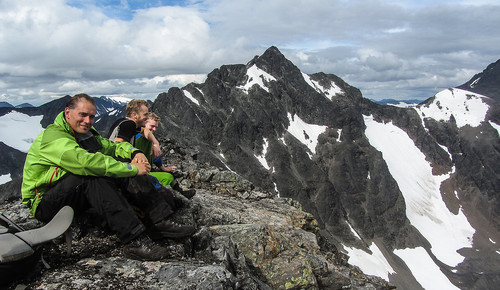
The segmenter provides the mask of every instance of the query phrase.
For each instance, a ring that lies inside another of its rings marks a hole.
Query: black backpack
[[[34,270],[39,261],[43,262],[42,253],[42,245],[63,234],[70,227],[73,217],[73,209],[68,206],[64,206],[49,223],[42,227],[30,230],[25,230],[0,212],[0,286],[4,286],[16,280],[21,278]]]

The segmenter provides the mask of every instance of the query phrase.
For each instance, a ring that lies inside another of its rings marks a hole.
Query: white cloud
[[[322,72],[336,74],[351,84],[360,88],[367,98],[427,98],[444,88],[460,85],[498,59],[500,34],[496,28],[500,26],[500,5],[494,1],[455,2],[451,1],[339,1],[323,0],[290,2],[285,0],[263,1],[235,0],[176,1],[183,6],[162,6],[157,2],[135,7],[138,3],[126,1],[112,5],[99,1],[69,1],[73,7],[62,0],[39,1],[35,0],[1,0],[0,6],[0,93],[15,104],[27,101],[43,103],[49,96],[60,96],[81,92],[90,88],[98,95],[107,95],[121,91],[152,98],[176,83],[170,79],[159,87],[149,85],[155,82],[154,78],[175,75],[205,75],[222,64],[245,63],[272,45],[276,46],[303,71],[309,73]],[[123,80],[122,87],[112,89],[115,80]]]

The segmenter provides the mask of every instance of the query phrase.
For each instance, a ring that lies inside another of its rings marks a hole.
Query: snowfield
[[[412,225],[429,241],[433,255],[442,262],[452,267],[463,261],[464,257],[457,253],[460,248],[472,247],[472,238],[475,231],[468,222],[462,211],[455,215],[449,211],[441,197],[440,186],[443,181],[449,178],[449,174],[434,177],[430,164],[425,160],[425,156],[415,145],[408,135],[402,130],[391,123],[380,123],[375,121],[372,116],[364,116],[366,128],[365,133],[371,145],[381,152],[391,174],[396,181],[403,195],[406,205],[406,214]],[[407,254],[419,251],[414,249],[401,249],[394,252],[401,257],[409,267],[421,264],[422,260],[431,261],[430,257],[425,258],[421,254],[429,255],[425,252],[415,255]],[[438,267],[429,266],[421,269],[422,275],[416,275],[417,280],[424,286],[431,276],[436,281],[444,281]],[[359,258],[359,267],[368,274],[371,269],[363,269],[364,265],[371,259],[367,253],[366,262]],[[436,289],[456,289],[445,277],[447,287],[435,288]]]
[[[464,90],[453,88],[450,89],[444,90],[436,94],[435,98],[431,104],[420,106],[415,108],[423,120],[425,118],[431,118],[440,121],[449,121],[451,116],[453,116],[459,128],[468,125],[472,127],[478,127],[485,119],[489,106],[482,100],[487,97]]]
[[[31,116],[14,111],[0,117],[0,141],[9,146],[22,152],[27,153],[34,140],[43,129],[40,123],[43,117],[44,116]],[[18,134],[13,134],[13,132],[18,132]]]

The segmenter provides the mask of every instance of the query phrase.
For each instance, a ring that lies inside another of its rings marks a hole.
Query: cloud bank
[[[84,92],[94,96],[120,96],[151,99],[173,86],[182,86],[190,82],[202,82],[207,73],[224,64],[245,63],[272,45],[276,46],[305,73],[323,72],[336,74],[352,85],[360,88],[365,97],[375,99],[391,98],[398,99],[428,98],[444,88],[460,85],[500,58],[500,3],[494,1],[374,1],[314,0],[310,1],[264,0],[138,1],[126,1],[0,0],[0,101],[7,101],[15,105],[26,102],[38,105],[59,97]]]

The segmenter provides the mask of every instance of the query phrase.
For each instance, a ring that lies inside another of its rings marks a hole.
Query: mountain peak
[[[1,101],[0,103],[0,107],[4,107],[9,108],[15,107],[14,106],[7,102]]]
[[[255,65],[273,76],[277,78],[295,79],[301,77],[301,73],[299,69],[289,60],[285,57],[277,47],[271,45],[261,56],[257,56],[248,63],[247,66],[248,67]]]
[[[457,87],[457,88],[470,91],[476,93],[487,96],[493,99],[497,102],[500,102],[500,89],[498,89],[498,85],[496,85],[500,83],[500,60],[495,61],[497,62],[489,64],[482,72],[475,75],[467,82]]]

